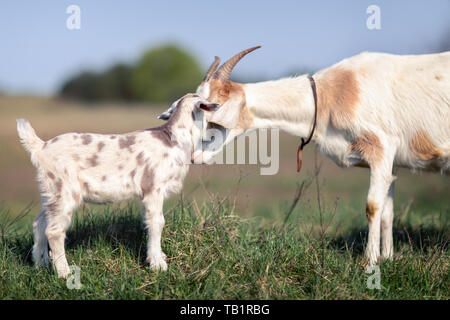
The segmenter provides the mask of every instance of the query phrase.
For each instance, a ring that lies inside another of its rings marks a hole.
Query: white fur
[[[366,254],[370,266],[378,262],[380,255],[380,234],[383,246],[382,255],[386,258],[392,258],[393,251],[392,232],[394,180],[394,173],[397,167],[406,167],[415,170],[430,170],[430,162],[419,159],[410,149],[410,138],[419,130],[425,131],[442,154],[433,164],[443,173],[449,173],[450,167],[450,51],[438,54],[401,56],[381,53],[363,53],[342,61],[331,67],[318,72],[313,76],[319,88],[329,69],[338,68],[352,71],[356,76],[359,94],[359,101],[354,118],[342,129],[337,129],[330,123],[318,123],[313,139],[321,151],[339,165],[345,167],[365,163],[360,154],[351,151],[351,143],[363,133],[369,131],[379,138],[384,153],[379,164],[370,166],[370,186],[367,200],[378,204],[378,209],[369,225],[369,237]],[[277,128],[300,137],[307,137],[311,129],[314,116],[314,101],[310,83],[306,76],[242,85],[245,92],[245,104],[254,121],[248,131],[260,128]],[[221,148],[206,145],[201,156],[207,163]],[[237,127],[227,131],[226,144],[244,131]],[[204,82],[197,91],[206,99],[209,95],[209,91]],[[235,112],[231,108],[221,112]]]
[[[161,249],[161,234],[164,224],[163,201],[169,194],[180,190],[190,164],[192,152],[201,139],[201,131],[196,122],[203,112],[197,108],[200,99],[198,95],[186,95],[178,104],[175,116],[161,127],[122,134],[110,135],[69,133],[58,136],[44,143],[35,133],[29,122],[24,119],[17,120],[17,128],[20,139],[26,149],[31,155],[32,162],[37,168],[38,181],[42,200],[42,211],[33,224],[35,241],[33,249],[33,259],[37,265],[48,263],[48,243],[51,250],[51,258],[59,277],[66,277],[69,273],[69,266],[65,256],[64,243],[66,231],[70,225],[73,211],[83,202],[105,203],[125,200],[135,196],[140,197],[144,205],[144,220],[148,230],[148,245],[147,260],[153,269],[166,270],[165,256]]]

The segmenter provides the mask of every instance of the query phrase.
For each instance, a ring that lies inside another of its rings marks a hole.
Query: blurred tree
[[[202,79],[202,72],[198,64],[193,57],[186,52],[172,45],[167,45],[146,52],[135,67],[122,64],[117,64],[101,73],[96,73],[85,71],[71,78],[63,84],[60,90],[60,96],[71,99],[78,99],[86,101],[125,101],[136,100],[154,103],[167,103],[172,102],[187,93],[194,91]]]
[[[104,72],[97,74],[87,71],[83,72],[64,83],[60,91],[60,95],[66,98],[74,99],[78,99],[86,101],[113,100],[130,100],[133,98],[131,88],[131,77],[132,69],[128,66],[121,64],[117,64]]]
[[[128,101],[133,100],[133,97],[131,85],[131,77],[133,70],[132,68],[126,65],[122,64],[117,64],[112,67],[102,74],[99,80],[99,96],[101,100],[123,100]]]
[[[62,87],[59,94],[63,97],[71,99],[79,99],[89,101],[93,101],[98,100],[98,92],[97,94],[98,80],[99,76],[89,71],[85,71],[74,77],[65,82]]]
[[[132,77],[132,85],[134,97],[147,102],[165,103],[172,102],[185,94],[189,92],[193,92],[201,81],[203,73],[198,64],[193,57],[186,52],[172,45],[167,45],[149,51],[142,57],[134,70]]]

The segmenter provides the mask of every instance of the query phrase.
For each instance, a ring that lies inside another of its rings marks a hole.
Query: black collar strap
[[[314,80],[312,76],[308,74],[308,78],[310,82],[314,99],[314,105],[315,109],[314,114],[314,120],[313,124],[312,129],[306,141],[302,136],[301,141],[301,143],[298,148],[297,151],[297,172],[300,172],[302,167],[302,151],[303,149],[311,140],[315,131],[317,120],[317,98],[316,85]]]

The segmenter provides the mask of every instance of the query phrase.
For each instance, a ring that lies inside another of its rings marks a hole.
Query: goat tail
[[[45,142],[39,138],[36,134],[29,121],[23,118],[19,118],[21,119],[17,119],[17,129],[21,144],[23,145],[25,149],[31,156],[32,163],[35,164],[35,159],[36,153],[42,149]]]

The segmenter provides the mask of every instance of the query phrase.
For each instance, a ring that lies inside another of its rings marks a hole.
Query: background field
[[[280,172],[273,176],[260,176],[258,165],[232,165],[192,166],[182,194],[174,196],[166,202],[167,227],[163,234],[163,247],[169,257],[170,267],[168,274],[155,274],[144,268],[145,236],[139,219],[139,204],[134,202],[119,204],[111,207],[87,206],[79,210],[75,226],[69,235],[67,248],[69,260],[82,268],[83,290],[69,290],[47,268],[36,273],[30,263],[31,235],[31,222],[39,210],[39,199],[34,167],[18,141],[15,126],[15,118],[22,117],[29,119],[39,136],[45,140],[62,133],[71,131],[109,133],[118,133],[155,126],[161,123],[156,117],[166,106],[103,104],[88,105],[47,98],[2,96],[0,100],[0,237],[0,298],[205,298],[290,298],[409,298],[418,299],[435,298],[448,299],[449,261],[448,251],[450,195],[448,177],[428,174],[412,174],[405,170],[399,170],[395,198],[395,235],[397,252],[395,261],[382,267],[383,290],[368,290],[365,285],[367,277],[361,267],[362,253],[367,225],[364,212],[368,181],[368,171],[364,169],[340,169],[329,160],[317,154],[313,145],[306,149],[302,174],[295,172],[295,153],[299,139],[284,134],[280,135]],[[292,213],[288,214],[299,184],[305,181],[309,183]],[[31,204],[29,212],[17,222],[9,223]],[[319,177],[315,178],[315,165],[321,167]]]
[[[321,184],[326,202],[333,203],[337,200],[337,218],[349,221],[352,225],[365,226],[365,200],[369,183],[368,170],[363,168],[340,169],[330,160],[316,153],[314,145],[305,149],[303,173],[297,174],[295,153],[299,142],[299,138],[280,133],[280,169],[278,174],[270,176],[260,176],[258,165],[200,165],[192,166],[183,191],[183,197],[187,199],[196,199],[199,203],[215,194],[236,198],[236,212],[243,216],[259,216],[269,219],[275,219],[283,213],[294,197],[297,184],[313,174],[316,156],[321,169]],[[131,107],[118,104],[100,104],[87,106],[82,104],[70,103],[55,99],[24,97],[0,97],[0,182],[0,200],[11,209],[12,214],[18,214],[28,203],[33,202],[31,214],[36,214],[39,209],[39,195],[35,178],[35,169],[31,164],[28,156],[18,141],[15,118],[22,117],[29,119],[39,136],[45,140],[66,132],[120,133],[155,126],[163,123],[155,118],[166,106],[135,105]],[[401,212],[408,208],[409,215],[418,222],[432,221],[434,216],[441,214],[447,215],[450,207],[450,194],[448,178],[442,175],[421,173],[413,174],[407,170],[399,170],[395,198],[396,211]],[[316,197],[315,192],[308,190],[302,199],[302,203],[314,209],[311,203]],[[175,201],[180,196],[174,196],[171,202]]]

